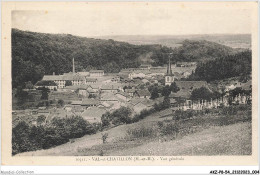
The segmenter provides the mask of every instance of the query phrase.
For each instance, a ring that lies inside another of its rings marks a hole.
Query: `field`
[[[250,155],[252,151],[252,145],[251,110],[247,106],[239,106],[231,110],[214,110],[205,112],[198,116],[192,118],[179,121],[172,120],[171,118],[160,118],[159,115],[152,115],[138,122],[126,125],[122,125],[91,135],[86,135],[80,138],[74,139],[67,143],[53,148],[17,154],[16,156],[45,156],[49,155],[72,156],[115,155],[113,156],[125,155],[129,156],[134,155],[154,155],[158,156],[169,155],[167,156],[176,155]],[[108,137],[103,144],[102,135],[103,133],[108,133]]]

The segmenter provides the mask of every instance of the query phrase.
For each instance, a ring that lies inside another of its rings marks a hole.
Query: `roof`
[[[126,96],[124,97],[129,97],[129,94],[125,92],[120,92],[122,91],[118,92],[117,91],[116,96],[117,94],[119,95]]]
[[[169,96],[169,98],[178,98],[179,97],[189,99],[191,95],[191,92],[190,92],[186,90],[180,89],[182,90],[180,90],[176,93],[171,93]]]
[[[71,105],[81,105],[82,101],[73,101],[72,100]]]
[[[101,86],[101,90],[114,90],[122,88],[122,85],[118,83],[111,83],[107,84],[104,84]]]
[[[78,80],[82,81],[85,80],[85,77],[81,75],[77,74],[67,73],[68,74],[60,75],[44,75],[43,80],[49,80],[56,81],[61,80],[65,81],[68,80],[73,81],[74,79],[74,81]]]
[[[90,73],[103,73],[105,71],[103,70],[90,70]]]
[[[88,105],[95,105],[99,104],[99,101],[96,99],[85,98],[85,100],[84,98],[81,105],[83,106]]]
[[[98,80],[95,78],[86,78],[86,82],[96,82]]]
[[[107,112],[104,108],[94,107],[90,107],[81,114],[84,119],[88,120],[88,118],[101,118],[103,114],[105,114]]]
[[[75,90],[79,89],[79,86],[73,85],[75,86],[67,86],[63,88],[65,89]]]
[[[89,72],[76,72],[80,75],[85,76],[89,76]]]
[[[102,94],[101,95],[101,100],[105,101],[103,100],[110,101],[118,101],[118,97],[117,99],[116,96],[114,94],[110,93],[104,93]]]
[[[144,90],[137,90],[136,93],[140,96],[151,96],[150,92],[146,89],[142,89]]]
[[[57,85],[54,81],[44,80],[43,81],[39,81],[34,85],[37,86],[57,86]]]
[[[125,89],[125,92],[128,93],[133,93],[137,90],[133,89]]]
[[[177,102],[175,99],[171,98],[170,99],[170,103],[173,104]]]
[[[181,89],[183,89],[191,91],[195,89],[201,88],[202,87],[206,87],[207,89],[208,85],[206,81],[175,81],[176,85]]]
[[[102,83],[97,83],[89,85],[90,88],[95,89],[99,89],[102,85]]]
[[[52,81],[59,80],[63,80],[62,75],[44,75],[42,80],[45,81],[49,81],[47,80]]]

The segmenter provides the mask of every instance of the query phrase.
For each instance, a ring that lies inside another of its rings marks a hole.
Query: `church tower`
[[[168,85],[170,86],[174,81],[174,75],[172,73],[171,65],[170,58],[168,64],[167,68],[167,72],[165,78],[165,86]]]

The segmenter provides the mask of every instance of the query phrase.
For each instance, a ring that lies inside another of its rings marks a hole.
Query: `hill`
[[[213,42],[234,48],[239,48],[250,49],[251,47],[251,35],[249,34],[208,34],[204,35],[153,35],[147,35],[143,36],[137,35],[127,35],[105,36],[101,36],[97,38],[104,39],[112,39],[118,41],[122,41],[127,42],[133,44],[141,45],[146,44],[158,44],[169,47],[173,47],[172,48],[181,46],[181,42],[185,40],[205,40]]]
[[[61,74],[72,70],[72,58],[75,58],[76,71],[81,71],[93,69],[103,69],[107,72],[119,72],[122,68],[137,67],[143,62],[148,62],[153,64],[154,66],[166,64],[170,55],[166,53],[173,53],[172,61],[198,61],[202,59],[210,59],[225,55],[233,54],[236,50],[226,46],[203,40],[199,41],[186,40],[182,42],[180,47],[174,49],[160,45],[134,45],[124,42],[120,42],[109,39],[109,40],[96,39],[83,37],[73,36],[69,34],[48,34],[31,32],[12,29],[12,84],[14,88],[18,86],[24,86],[24,83],[29,81],[35,83],[42,78],[44,74],[51,74],[54,72],[57,74]]]

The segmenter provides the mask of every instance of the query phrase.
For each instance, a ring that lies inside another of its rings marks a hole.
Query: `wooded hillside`
[[[172,62],[179,61],[197,61],[202,59],[210,59],[235,53],[235,50],[229,47],[211,42],[205,41],[193,41],[187,40],[183,42],[181,47],[174,49],[159,45],[133,45],[128,43],[109,40],[105,40],[82,37],[74,36],[67,34],[47,34],[23,31],[15,29],[12,29],[12,84],[14,88],[18,86],[23,86],[25,82],[31,81],[34,84],[43,77],[44,74],[51,74],[54,72],[57,74],[61,74],[72,70],[72,58],[75,58],[76,71],[81,71],[93,69],[103,69],[107,72],[118,72],[123,68],[136,67],[140,66],[141,62],[145,60],[153,64],[154,66],[166,64],[168,60],[170,52],[173,53]]]

